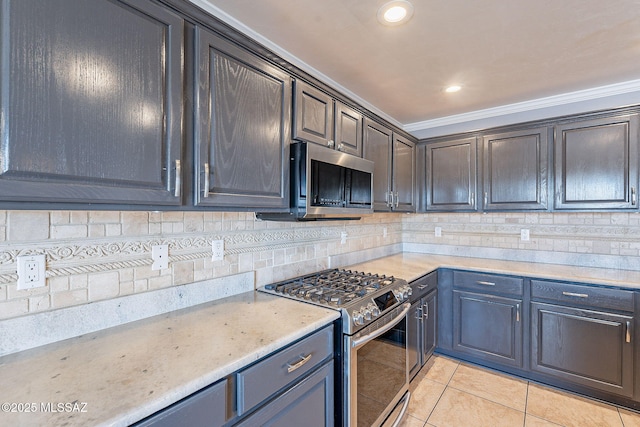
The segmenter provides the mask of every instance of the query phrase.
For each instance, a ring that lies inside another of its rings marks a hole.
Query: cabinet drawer
[[[600,308],[604,308],[632,312],[634,311],[634,292],[616,289],[604,288],[594,286],[569,284],[549,281],[532,280],[531,285],[532,299],[540,299],[551,300],[568,304],[573,305],[577,304]]]
[[[248,368],[241,371],[237,374],[237,394],[238,400],[237,405],[238,415],[242,415],[284,387],[293,382],[333,355],[333,326],[324,329],[305,339],[267,358]]]
[[[227,401],[226,399],[229,386],[227,379],[223,380],[198,392],[136,424],[135,427],[172,427],[181,425],[184,426],[221,426],[228,420]]]
[[[521,296],[523,293],[523,279],[514,277],[510,277],[488,274],[470,272],[454,271],[454,288],[463,288],[483,292],[516,295]]]
[[[432,272],[415,280],[410,283],[412,290],[412,294],[411,301],[413,302],[418,300],[433,290],[437,288],[437,272]]]

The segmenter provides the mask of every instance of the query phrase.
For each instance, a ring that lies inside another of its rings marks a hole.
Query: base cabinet
[[[437,341],[437,301],[438,297],[437,284],[437,272],[433,272],[411,283],[410,284],[413,294],[411,309],[408,314],[407,333],[409,374],[412,379],[428,360],[435,350]]]
[[[468,292],[454,291],[453,296],[454,305],[453,310],[454,316],[453,327],[454,331],[453,344],[454,350],[491,361],[514,367],[522,367],[522,355],[523,331],[520,312],[522,300]]]
[[[237,425],[245,427],[254,426],[278,426],[285,427],[294,426],[329,427],[334,425],[334,374],[334,363],[331,361],[297,385],[281,395],[266,406]]]
[[[532,303],[532,346],[531,371],[547,374],[581,385],[629,397],[633,396],[633,348],[629,330],[633,317],[541,303]]]

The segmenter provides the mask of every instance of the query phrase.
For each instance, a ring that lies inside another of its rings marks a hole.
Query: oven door
[[[409,386],[407,336],[406,332],[407,318],[410,304],[406,303],[388,313],[356,334],[344,337],[345,351],[345,391],[345,411],[344,415],[345,425],[353,427],[381,426],[386,419],[400,401],[404,399],[403,407],[396,419],[387,421],[397,425],[405,414],[409,401]]]

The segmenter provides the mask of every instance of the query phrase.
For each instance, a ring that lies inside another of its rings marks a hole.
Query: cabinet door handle
[[[204,188],[203,197],[205,198],[209,197],[210,176],[210,167],[208,163],[204,163]]]
[[[636,204],[636,191],[635,187],[631,187],[631,203],[634,207]]]
[[[428,303],[424,303],[423,305],[424,309],[424,317],[428,319],[429,317],[429,308]]]
[[[176,197],[180,197],[181,195],[181,161],[179,160],[175,160],[175,181],[174,196]]]
[[[473,191],[471,194],[471,199],[470,201],[471,207],[475,208],[475,194]]]
[[[485,207],[486,208],[488,204],[488,193],[486,192],[484,192],[483,203],[483,207]]]
[[[390,200],[389,207],[392,208],[394,207],[394,193],[392,191],[388,194],[390,194]]]
[[[334,148],[335,146],[335,142],[332,140],[328,140],[327,142],[327,146],[330,148]]]
[[[337,149],[339,151],[343,151],[344,148],[344,144],[343,143],[339,143]]]
[[[287,372],[290,373],[300,368],[312,359],[312,353],[311,353],[306,356],[299,356],[301,360],[294,364],[291,364],[287,363]]]
[[[569,292],[563,291],[562,294],[565,296],[575,297],[582,298],[588,298],[589,296],[588,294]]]
[[[521,309],[520,304],[516,304],[516,322],[520,322],[520,317],[521,317],[520,313]]]
[[[488,286],[494,286],[497,284],[493,282],[483,281],[477,281],[476,283],[481,285]]]
[[[632,322],[628,321],[626,323],[626,330],[625,339],[626,343],[631,343],[631,323]]]
[[[399,194],[397,191],[395,194],[395,207],[398,208],[399,204]]]

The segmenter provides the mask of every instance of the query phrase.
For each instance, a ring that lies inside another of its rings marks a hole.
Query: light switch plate
[[[435,237],[441,237],[442,235],[442,227],[436,226],[434,231]]]
[[[156,245],[152,247],[152,260],[153,258],[152,270],[160,270],[168,268],[168,245]]]
[[[529,241],[530,239],[529,229],[521,229],[521,241]]]

